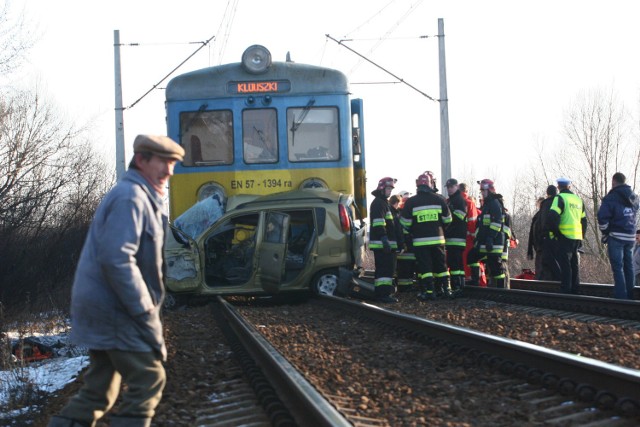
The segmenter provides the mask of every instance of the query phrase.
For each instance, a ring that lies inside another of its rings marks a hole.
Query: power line
[[[172,74],[177,70],[204,47],[208,45],[211,40],[214,39],[215,35],[205,41],[201,42],[193,42],[202,44],[190,55],[164,77],[160,81],[154,85],[145,93],[133,103],[129,106],[123,109],[130,109],[133,107],[151,92],[155,89],[165,80]]]
[[[400,82],[408,86],[432,101],[441,101],[434,98],[410,84],[403,79],[384,68],[356,51],[352,49],[343,43],[343,40],[337,40],[326,33],[326,37],[349,50],[360,57],[383,71],[395,78]]]

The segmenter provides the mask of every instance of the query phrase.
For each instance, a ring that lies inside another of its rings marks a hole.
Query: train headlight
[[[271,55],[268,49],[260,45],[252,45],[243,52],[242,59],[242,64],[246,71],[252,74],[261,74],[267,71],[271,64]]]
[[[205,184],[200,187],[197,193],[197,200],[200,201],[205,199],[209,197],[216,197],[220,203],[223,208],[226,204],[226,194],[223,187],[216,183],[210,182]]]
[[[301,183],[299,188],[302,189],[329,189],[329,187],[326,182],[318,178],[308,178]]]

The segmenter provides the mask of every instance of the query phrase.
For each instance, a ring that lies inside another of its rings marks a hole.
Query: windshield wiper
[[[301,125],[305,119],[309,112],[311,108],[315,103],[315,99],[310,99],[309,101],[304,108],[302,112],[302,113],[297,121],[295,119],[295,114],[293,118],[293,123],[290,130],[292,133],[292,145],[294,145],[295,137],[295,133]]]

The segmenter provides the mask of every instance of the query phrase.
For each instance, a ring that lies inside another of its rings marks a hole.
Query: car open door
[[[259,279],[262,287],[266,292],[273,293],[278,292],[284,279],[286,255],[289,227],[290,215],[280,212],[268,212],[266,216],[265,225],[263,228],[263,234],[262,243],[259,249]]]
[[[164,253],[166,270],[164,279],[167,290],[176,293],[196,290],[201,284],[202,276],[200,262],[200,257],[197,243],[184,232],[170,224],[165,235]]]

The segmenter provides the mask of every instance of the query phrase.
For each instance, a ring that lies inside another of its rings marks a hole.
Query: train
[[[288,55],[285,62],[272,61],[268,48],[254,44],[243,52],[241,62],[214,66],[178,75],[170,80],[166,88],[165,102],[168,135],[183,146],[186,153],[184,161],[177,163],[169,187],[170,218],[175,219],[199,201],[215,196],[223,203],[230,197],[240,195],[266,195],[284,191],[312,188],[327,189],[354,196],[357,217],[362,221],[367,215],[364,123],[362,99],[350,97],[348,78],[341,72],[327,67],[296,63]]]

